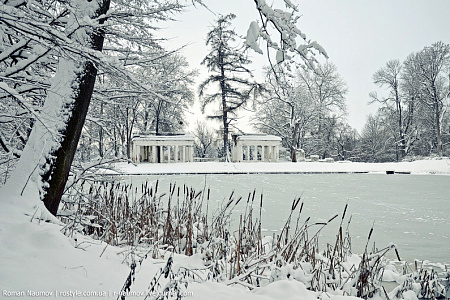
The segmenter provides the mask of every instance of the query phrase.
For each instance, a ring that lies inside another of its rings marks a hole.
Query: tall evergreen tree
[[[230,115],[235,115],[237,110],[247,104],[252,95],[255,97],[263,87],[252,80],[252,73],[246,66],[251,63],[247,56],[242,49],[232,45],[238,39],[238,35],[230,28],[231,22],[236,16],[232,14],[224,16],[220,16],[215,27],[208,33],[206,43],[211,49],[202,62],[208,69],[211,75],[199,85],[199,95],[201,99],[201,106],[203,113],[207,105],[215,102],[219,103],[220,110],[215,114],[208,116],[210,118],[222,121],[223,131],[223,140],[224,154],[229,161],[228,141],[230,120],[231,121]],[[213,84],[219,87],[210,94],[206,90]]]

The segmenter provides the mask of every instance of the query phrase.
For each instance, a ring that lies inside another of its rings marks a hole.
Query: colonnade
[[[132,160],[137,163],[144,162],[156,163],[185,162],[192,162],[194,159],[194,137],[188,135],[158,136],[154,135],[148,135],[144,136],[137,136],[132,139]]]
[[[137,163],[142,162],[160,163],[167,162],[193,162],[193,147],[186,145],[152,145],[150,146],[135,146],[140,149],[136,151],[138,154],[135,160]]]
[[[234,144],[233,145],[232,160],[235,162],[249,162],[253,161],[268,162],[277,162],[279,159],[279,147],[281,140],[281,138],[275,136],[267,135],[260,135],[255,134],[251,135],[240,135],[233,137]]]
[[[238,161],[256,161],[271,162],[278,161],[279,155],[278,146],[258,145],[242,145],[238,150],[237,157]]]

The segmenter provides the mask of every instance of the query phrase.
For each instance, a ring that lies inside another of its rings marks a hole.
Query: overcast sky
[[[298,6],[302,15],[297,26],[306,34],[309,39],[318,41],[327,51],[330,61],[336,65],[339,73],[347,83],[349,91],[347,95],[348,123],[360,132],[364,125],[367,114],[375,112],[377,107],[368,104],[369,98],[368,93],[381,90],[372,83],[372,74],[392,59],[404,60],[410,53],[418,51],[438,41],[450,44],[450,0],[311,0],[307,1],[290,0]],[[217,17],[214,13],[225,15],[232,12],[237,16],[233,23],[236,32],[244,37],[251,21],[258,20],[254,0],[204,0],[211,11],[201,7],[191,8],[177,18],[178,22],[168,23],[166,28],[160,33],[169,38],[168,47],[174,47],[189,44],[182,52],[192,67],[200,70],[200,82],[206,75],[206,70],[200,64],[208,50],[205,44],[206,35]],[[262,77],[262,66],[267,64],[266,57],[253,53],[253,63],[251,67],[257,77]],[[197,109],[193,108],[190,120],[201,118]],[[283,0],[273,0],[278,6]],[[245,121],[241,121],[240,127],[245,128]]]

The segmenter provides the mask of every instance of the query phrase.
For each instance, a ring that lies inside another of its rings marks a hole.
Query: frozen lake
[[[139,184],[144,181],[160,181],[160,191],[167,192],[169,183],[185,184],[199,190],[203,189],[205,184],[211,188],[211,199],[210,208],[215,208],[234,190],[236,195],[246,200],[249,193],[256,189],[257,195],[263,193],[263,204],[262,223],[265,235],[271,235],[279,230],[284,224],[294,198],[301,195],[304,206],[301,221],[311,216],[311,223],[327,220],[336,214],[340,215],[321,232],[321,243],[334,243],[344,205],[349,204],[346,216],[352,215],[350,230],[352,241],[352,249],[354,253],[362,253],[371,227],[375,224],[370,246],[375,240],[377,248],[383,248],[390,243],[397,244],[401,259],[410,261],[416,259],[434,262],[450,263],[450,176],[419,175],[349,174],[238,174],[230,175],[210,174],[208,175],[137,175],[129,177],[133,184]],[[239,206],[234,215],[237,220],[239,218]],[[393,254],[388,257],[394,258]]]

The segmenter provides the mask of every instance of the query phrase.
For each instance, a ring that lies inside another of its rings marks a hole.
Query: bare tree
[[[193,133],[196,139],[195,146],[196,157],[197,156],[201,158],[213,158],[215,155],[213,145],[215,139],[214,135],[214,131],[209,128],[208,127],[205,122],[197,122]]]
[[[281,135],[284,143],[290,150],[291,161],[296,162],[296,151],[298,147],[307,148],[315,153],[319,153],[323,156],[332,151],[335,132],[333,126],[345,113],[345,95],[347,91],[345,83],[338,73],[334,65],[328,63],[316,66],[316,72],[309,70],[298,71],[297,76],[290,75],[286,68],[281,67],[286,63],[282,63],[271,69],[267,77],[266,83],[269,91],[267,98],[260,101],[260,107],[255,118],[255,127],[264,132]],[[273,72],[277,72],[276,77]]]
[[[372,102],[378,102],[382,104],[377,116],[377,120],[384,123],[383,134],[390,137],[385,141],[392,144],[385,146],[385,159],[391,157],[392,147],[395,147],[395,157],[397,161],[402,159],[407,155],[413,155],[428,156],[433,153],[442,154],[443,141],[447,139],[443,125],[448,107],[447,99],[450,86],[450,78],[448,77],[450,61],[450,46],[439,42],[416,53],[410,54],[402,64],[397,60],[391,60],[382,68],[373,74],[374,84],[387,88],[388,92],[387,96],[381,98],[374,92],[370,94]]]
[[[284,144],[290,151],[291,161],[297,162],[296,150],[302,146],[302,142],[311,125],[314,118],[314,107],[308,101],[304,91],[296,86],[296,82],[289,73],[283,67],[284,63],[276,66],[268,71],[266,78],[266,84],[267,92],[259,102],[259,108],[253,120],[253,125],[259,131],[280,136]],[[277,72],[277,76],[274,72]]]
[[[345,82],[339,74],[335,65],[331,63],[328,62],[318,65],[314,70],[301,70],[298,75],[298,88],[304,91],[309,103],[314,107],[315,119],[315,129],[311,132],[315,137],[314,147],[319,155],[324,158],[329,150],[330,140],[326,129],[327,123],[332,119],[343,119],[346,113],[345,96],[348,90]]]
[[[184,114],[192,104],[194,100],[194,94],[191,87],[197,74],[197,71],[188,70],[188,64],[184,57],[177,54],[172,54],[160,60],[153,68],[143,70],[142,78],[148,82],[158,94],[159,97],[145,97],[142,119],[140,127],[145,131],[152,130],[157,134],[164,132],[175,132],[183,128],[185,124],[184,119]]]
[[[397,139],[396,144],[397,151],[396,152],[396,160],[399,161],[406,155],[406,139],[407,131],[411,124],[412,118],[405,116],[403,103],[404,99],[400,89],[400,84],[402,69],[402,65],[399,60],[392,60],[386,63],[386,66],[374,73],[373,78],[374,83],[381,87],[386,86],[389,90],[389,96],[387,97],[379,98],[376,92],[369,93],[372,100],[372,102],[379,102],[385,107],[393,111],[392,115],[396,122]]]
[[[392,135],[388,132],[389,128],[381,114],[377,113],[376,115],[369,115],[367,119],[366,123],[362,131],[361,142],[361,154],[364,161],[371,162],[384,162],[393,160],[394,154],[392,148],[393,143],[391,139],[392,139]]]
[[[447,72],[450,62],[450,45],[440,42],[436,42],[432,46],[426,47],[415,55],[413,62],[415,71],[420,83],[421,88],[423,92],[423,96],[420,100],[433,110],[435,136],[436,142],[436,151],[438,156],[442,156],[442,139],[441,135],[442,127],[442,120],[447,107],[444,101],[447,97],[449,92],[450,79]]]

